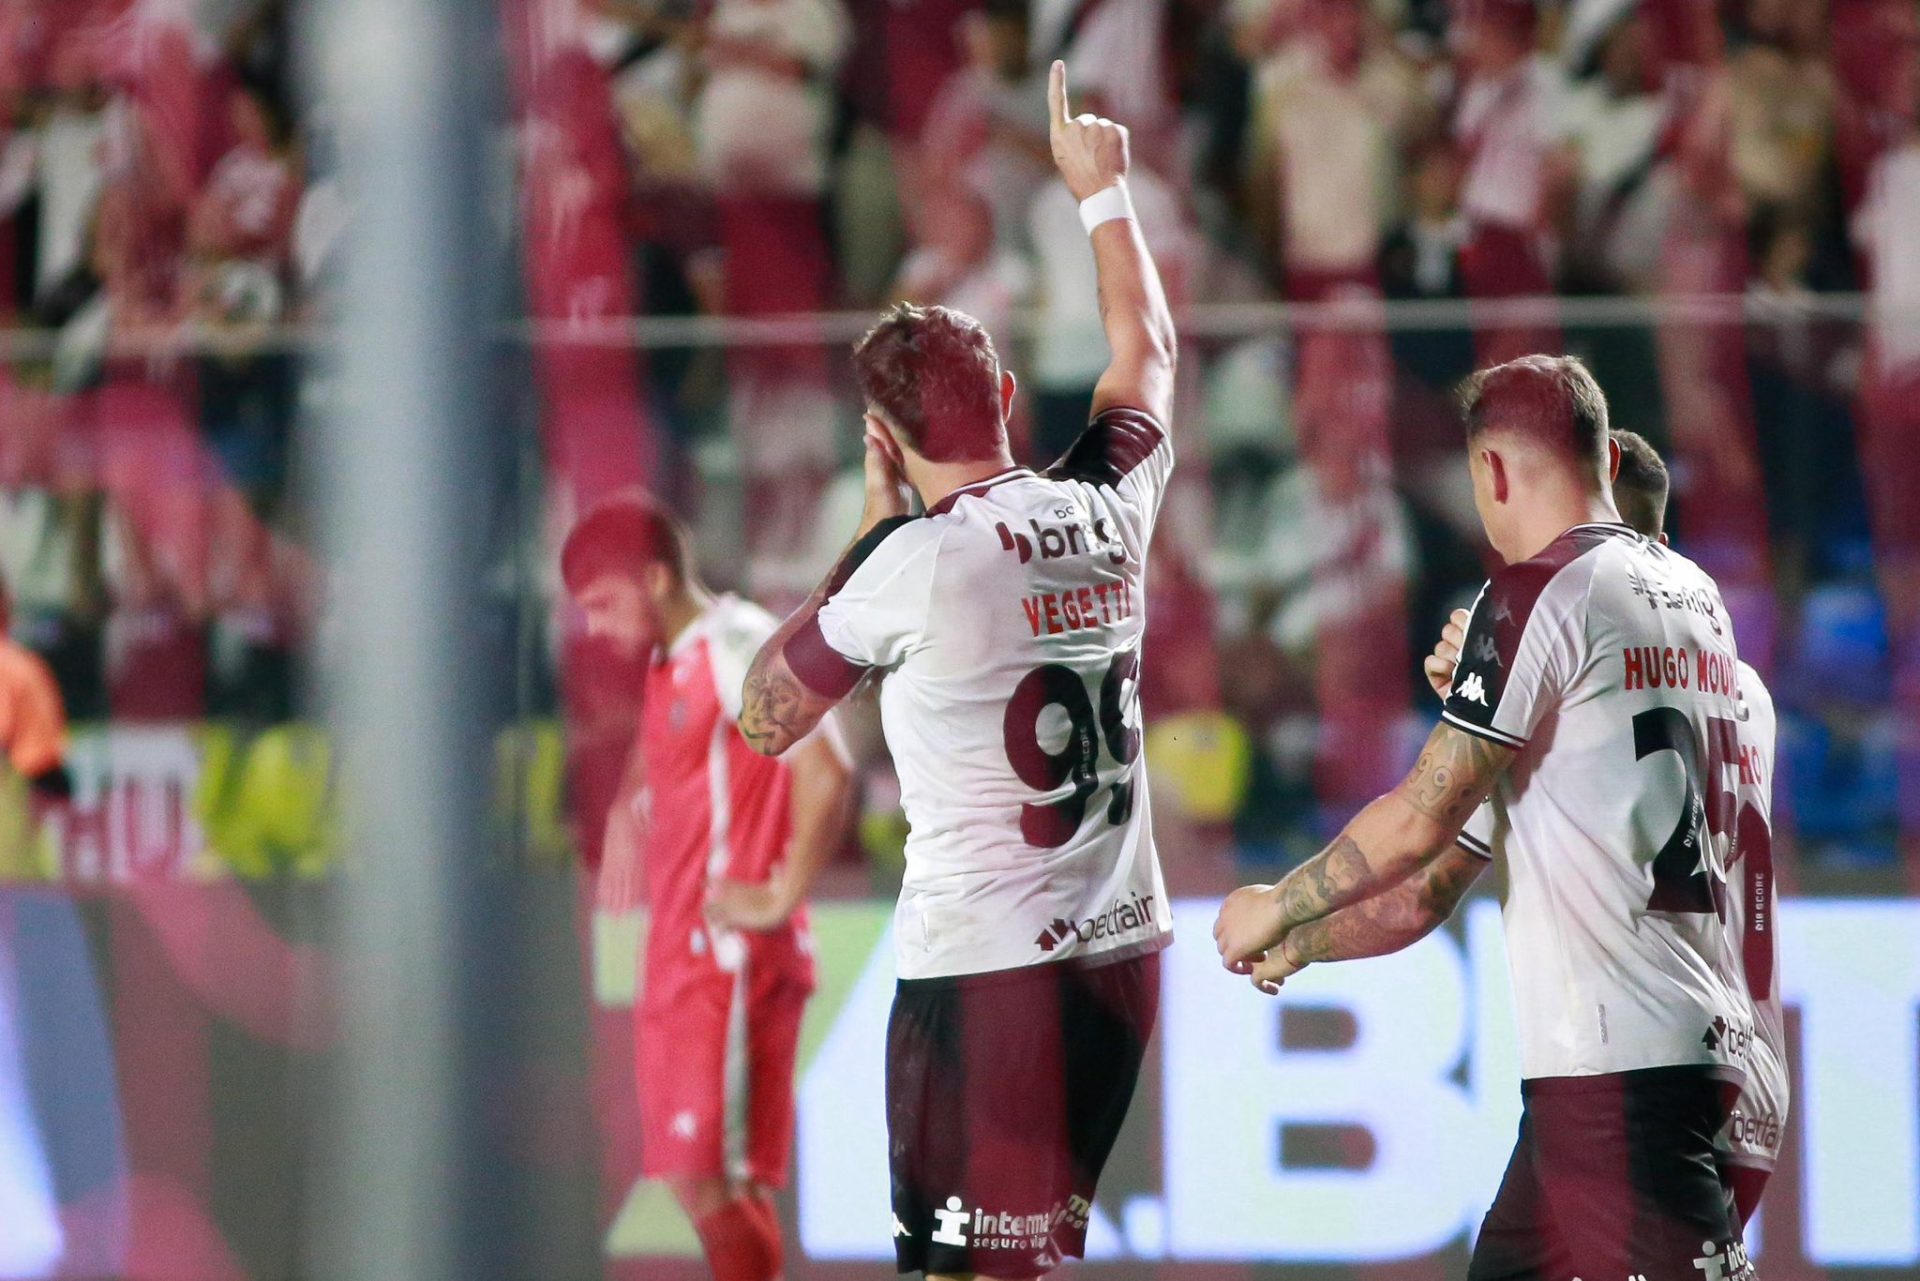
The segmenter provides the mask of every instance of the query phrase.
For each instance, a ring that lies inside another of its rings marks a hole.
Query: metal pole
[[[462,1281],[514,1272],[516,1216],[492,1213],[504,1174],[481,1103],[490,1046],[475,1030],[502,1020],[501,959],[516,952],[484,830],[492,759],[483,711],[486,686],[507,676],[473,660],[499,428],[485,384],[491,265],[486,167],[497,120],[498,16],[494,5],[448,0],[318,0],[305,6],[307,65],[339,133],[343,180],[353,211],[338,318],[337,394],[321,432],[321,499],[329,575],[324,695],[341,765],[346,867],[332,911],[341,985],[340,1057],[320,1127],[320,1194],[309,1214],[313,1273],[346,1281]]]

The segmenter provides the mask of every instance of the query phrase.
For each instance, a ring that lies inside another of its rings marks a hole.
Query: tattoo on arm
[[[778,756],[809,733],[840,700],[819,693],[805,685],[791,669],[785,654],[788,641],[814,617],[826,600],[837,567],[761,647],[750,665],[742,687],[742,709],[736,723],[744,738],[758,753]]]
[[[1369,883],[1371,869],[1365,854],[1350,836],[1343,832],[1332,844],[1288,875],[1279,886],[1279,901],[1285,920],[1297,922],[1310,920],[1322,916],[1360,897]]]
[[[1391,889],[1397,880],[1409,876],[1445,851],[1515,755],[1513,751],[1442,723],[1432,733],[1417,765],[1391,798],[1384,798],[1363,810],[1330,846],[1288,875],[1275,890],[1284,921],[1295,927]],[[1412,833],[1393,814],[1403,816],[1409,808],[1423,820]]]
[[[781,653],[770,645],[757,655],[744,683],[739,728],[750,744],[761,750],[798,740],[812,727],[804,719],[808,693],[788,668]]]
[[[1456,833],[1486,797],[1515,754],[1512,750],[1441,722],[1432,733],[1413,771],[1397,790],[1413,809],[1441,824],[1450,826]]]
[[[1417,942],[1446,919],[1486,864],[1470,855],[1457,851],[1441,858],[1419,874],[1385,892],[1297,927],[1285,937],[1286,955],[1302,964],[1343,960],[1390,954]]]

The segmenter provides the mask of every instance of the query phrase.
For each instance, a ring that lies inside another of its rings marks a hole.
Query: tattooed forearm
[[[1372,890],[1372,871],[1366,855],[1352,837],[1343,832],[1331,845],[1289,874],[1276,888],[1276,896],[1285,920],[1296,923],[1314,919],[1366,896]]]
[[[1478,805],[1485,799],[1515,753],[1510,749],[1443,723],[1436,727],[1423,750],[1416,766],[1397,791],[1416,811],[1457,832]]]
[[[1456,849],[1419,873],[1383,893],[1297,927],[1286,936],[1286,956],[1300,963],[1335,961],[1390,954],[1411,945],[1446,920],[1485,865],[1483,861]]]
[[[801,607],[788,617],[758,651],[742,685],[742,707],[736,724],[751,747],[762,755],[780,755],[811,732],[840,699],[824,695],[802,683],[790,666],[785,653],[790,640],[817,615],[841,569],[837,564]]]
[[[1414,771],[1393,792],[1365,807],[1327,849],[1295,870],[1274,889],[1285,925],[1291,928],[1379,894],[1416,874],[1453,847],[1454,839],[1476,806],[1487,796],[1515,753],[1443,723],[1434,730]]]
[[[781,654],[770,646],[757,656],[744,682],[742,693],[742,710],[737,722],[742,734],[755,749],[772,754],[780,752],[804,735],[809,727],[805,722],[807,691],[787,669]]]

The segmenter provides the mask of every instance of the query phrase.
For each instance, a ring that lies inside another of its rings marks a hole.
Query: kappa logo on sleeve
[[[1476,671],[1468,674],[1460,684],[1457,693],[1462,700],[1477,703],[1482,706],[1487,706],[1486,689],[1481,675]]]

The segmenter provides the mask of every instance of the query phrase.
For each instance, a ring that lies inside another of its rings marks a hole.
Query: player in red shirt
[[[814,986],[814,965],[804,906],[807,890],[841,832],[851,775],[844,751],[830,727],[776,762],[752,750],[735,727],[744,675],[757,648],[778,626],[773,618],[743,599],[709,592],[696,575],[684,527],[644,496],[624,492],[598,504],[573,528],[561,557],[565,586],[585,613],[588,631],[633,657],[650,656],[635,753],[616,805],[617,818],[637,817],[645,833],[645,886],[650,918],[636,1023],[643,1175],[666,1180],[694,1223],[717,1281],[768,1281],[782,1274],[783,1246],[770,1192],[785,1183],[794,1125],[793,1079],[803,1007]]]

